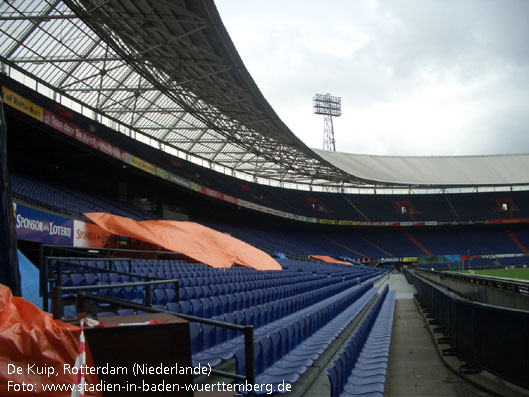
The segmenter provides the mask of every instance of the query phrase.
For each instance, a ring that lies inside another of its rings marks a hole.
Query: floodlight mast
[[[313,102],[314,114],[324,115],[324,127],[323,150],[332,151],[336,151],[336,150],[332,117],[337,117],[341,116],[341,97],[332,96],[328,93],[326,94],[316,94],[313,98]]]

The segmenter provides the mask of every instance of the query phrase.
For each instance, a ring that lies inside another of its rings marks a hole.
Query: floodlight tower
[[[328,93],[326,94],[315,94],[313,101],[314,114],[324,115],[324,126],[323,149],[330,151],[336,151],[336,150],[332,117],[337,117],[341,116],[341,97],[332,96]]]

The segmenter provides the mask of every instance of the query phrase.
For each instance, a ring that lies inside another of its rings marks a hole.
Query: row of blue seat
[[[152,306],[158,309],[207,318],[248,308],[255,305],[259,305],[294,296],[339,282],[345,279],[353,279],[357,283],[366,279],[367,275],[360,278],[355,278],[351,275],[346,278],[334,277],[302,282],[295,284],[279,287],[245,291],[238,293],[229,294],[185,300],[176,303],[176,288],[152,289]],[[102,289],[97,292],[101,295],[130,301],[140,304],[145,304],[145,287],[121,287],[117,283],[115,288]],[[180,299],[184,299],[186,295],[185,289],[180,289]],[[103,304],[102,307],[109,307],[109,304]],[[195,289],[208,287],[193,287]]]
[[[395,291],[388,292],[387,285],[380,297],[352,336],[346,343],[344,348],[326,371],[331,384],[331,397],[344,396],[363,396],[382,397],[385,385],[385,378],[389,353],[395,303]]]
[[[290,320],[291,323],[285,323],[266,336],[258,338],[254,348],[255,360],[256,383],[272,385],[273,392],[280,393],[286,391],[278,386],[284,383],[293,385],[319,357],[348,325],[357,316],[376,293],[376,288],[372,288],[372,281],[359,287],[355,287],[330,299],[331,303],[318,304],[309,312],[301,314]],[[243,348],[235,351],[237,367],[237,373],[243,375],[245,370],[245,358]]]
[[[266,324],[260,324],[257,328],[256,317],[252,317],[251,310],[235,312],[216,319],[220,321],[230,322],[240,325],[254,325],[254,338],[262,336],[275,330],[279,327],[291,323],[294,317],[309,315],[316,305],[328,305],[341,294],[346,293],[353,286],[358,289],[362,287],[357,286],[355,280],[324,287],[292,297],[276,301],[278,305],[277,312],[280,318]],[[198,363],[214,365],[233,357],[235,347],[242,347],[244,343],[243,335],[236,336],[232,331],[222,335],[222,329],[218,327],[213,337],[207,328],[197,323],[191,323],[190,327],[193,362]],[[261,304],[254,308],[261,311]],[[269,316],[268,320],[274,319]]]
[[[348,273],[345,277],[334,277],[296,276],[288,279],[235,283],[205,286],[185,287],[178,289],[178,296],[174,284],[168,283],[155,285],[152,290],[152,303],[160,305],[211,297],[234,294],[237,301],[242,301],[242,308],[303,292],[307,291],[317,286],[324,286],[342,279],[350,279],[357,275],[364,274],[359,278],[362,280],[369,277],[369,273]],[[132,301],[136,303],[145,303],[145,288],[141,286],[135,287],[120,287],[120,282],[138,281],[128,276],[111,273],[89,273],[82,275],[78,273],[62,274],[62,286],[75,286],[105,284],[116,284],[115,288],[97,290],[99,295],[107,296]],[[62,295],[68,297],[75,294],[71,292]],[[275,289],[281,293],[275,295],[271,289]],[[241,294],[240,299],[237,294]],[[249,305],[245,302],[249,300]]]

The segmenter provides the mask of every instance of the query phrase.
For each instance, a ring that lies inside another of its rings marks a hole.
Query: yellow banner
[[[191,189],[197,192],[202,192],[202,188],[201,185],[194,183],[196,182],[191,182]]]
[[[336,221],[335,220],[323,219],[319,219],[319,223],[322,224],[336,224]]]
[[[164,179],[169,179],[168,172],[160,168],[156,168],[157,173],[157,177],[158,176]]]
[[[340,225],[355,225],[356,223],[356,221],[344,220],[339,220],[338,223]]]
[[[416,262],[418,261],[418,257],[404,257],[403,259],[402,257],[402,262]]]
[[[151,174],[155,175],[157,174],[156,170],[156,166],[152,165],[152,164],[132,155],[128,154],[127,153],[127,157],[128,163]]]
[[[30,101],[22,97],[16,93],[5,87],[2,87],[3,99],[3,103],[8,105],[42,122],[43,122],[43,108],[34,104]]]

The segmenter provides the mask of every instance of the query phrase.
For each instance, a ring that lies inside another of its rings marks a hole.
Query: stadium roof
[[[279,118],[263,96],[242,62],[224,26],[212,0],[11,0],[0,3],[0,61],[3,73],[28,75],[41,87],[46,87],[54,100],[64,103],[70,100],[99,121],[165,151],[231,175],[284,186],[288,184],[345,188],[380,185],[509,185],[529,182],[520,172],[486,173],[478,163],[474,171],[466,169],[474,161],[451,158],[441,164],[439,159],[408,160],[368,156],[349,156],[312,150],[297,138]],[[506,161],[494,160],[487,166],[513,170],[522,165],[527,170],[527,161],[520,163],[514,159]],[[457,172],[463,168],[466,179]],[[482,158],[481,164],[488,162],[488,158]]]
[[[382,184],[397,184],[409,186],[438,186],[449,187],[472,186],[510,186],[527,184],[529,180],[529,155],[453,156],[426,157],[382,156],[363,155],[321,151],[314,149],[320,156],[339,168],[360,178]]]

